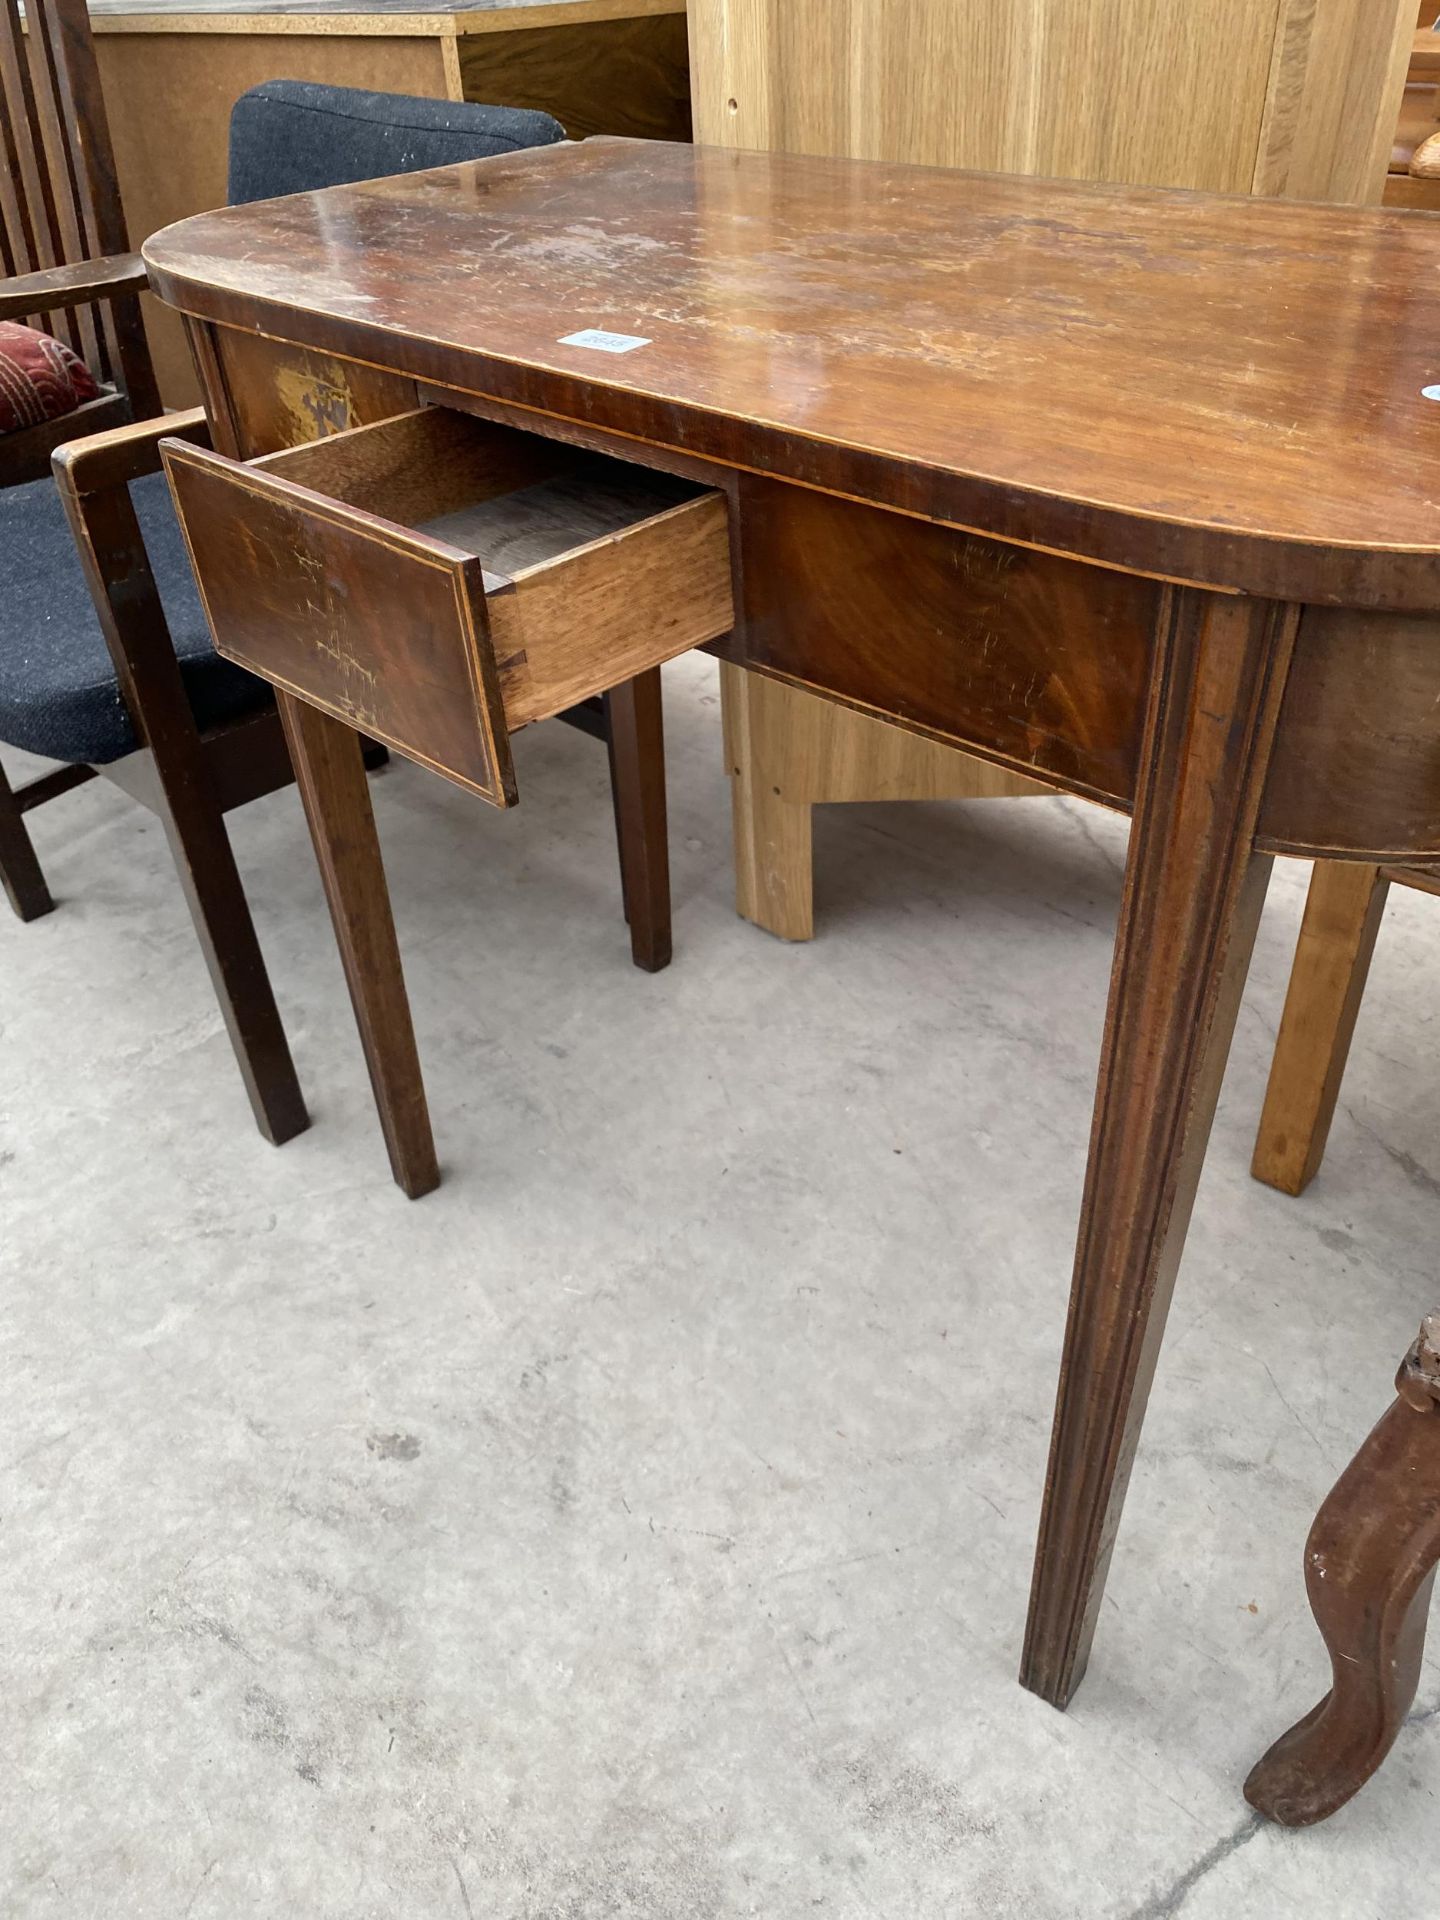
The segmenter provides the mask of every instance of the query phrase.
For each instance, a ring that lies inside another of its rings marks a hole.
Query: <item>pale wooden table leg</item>
[[[394,1177],[409,1198],[419,1198],[437,1186],[440,1176],[359,736],[347,726],[278,688],[278,703],[328,901]]]
[[[1300,1195],[1318,1170],[1323,1157],[1390,883],[1377,866],[1320,860],[1315,863],[1252,1161],[1253,1177],[1292,1195]]]
[[[727,771],[732,779],[737,905],[740,915],[785,939],[806,940],[814,936],[812,814],[816,804],[929,800],[974,800],[1036,796],[1050,791],[1022,775],[769,676],[722,664],[721,685]]]
[[[1089,1159],[1021,1677],[1023,1684],[1063,1708],[1083,1675],[1270,867],[1269,859],[1253,853],[1254,829],[1297,618],[1293,608],[1172,588],[1163,602],[1112,978]]]
[[[764,702],[776,691],[761,677],[722,661],[720,679],[726,763],[731,778],[737,913],[783,940],[806,941],[813,937],[812,805],[808,799],[786,800],[770,776],[765,749]],[[792,773],[798,773],[803,743],[792,741],[787,762]]]

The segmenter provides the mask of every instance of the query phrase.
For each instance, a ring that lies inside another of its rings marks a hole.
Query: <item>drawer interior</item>
[[[571,450],[564,472],[509,493],[494,496],[419,522],[416,528],[481,559],[488,591],[500,590],[509,579],[556,560],[591,542],[613,536],[699,496],[706,490],[672,476],[637,468],[603,456]]]
[[[524,571],[552,562],[597,539],[617,535],[667,511],[705,496],[709,490],[695,483],[441,407],[430,407],[260,458],[251,465],[350,506],[434,537],[477,557],[497,588]]]

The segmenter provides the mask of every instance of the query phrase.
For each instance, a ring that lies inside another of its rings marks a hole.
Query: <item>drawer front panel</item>
[[[221,654],[502,806],[515,803],[515,786],[501,697],[488,636],[480,561],[456,549],[213,453],[169,442],[165,462],[216,645]]]
[[[241,462],[179,443],[166,444],[167,468],[217,647],[226,657],[503,806],[516,798],[508,735],[725,633],[735,619],[726,497],[697,483],[435,405]]]
[[[1124,804],[1132,800],[1162,588],[1153,581],[998,542],[751,475],[741,487],[741,540],[746,602],[743,635],[724,655],[904,722],[941,740],[995,754],[1015,769]]]

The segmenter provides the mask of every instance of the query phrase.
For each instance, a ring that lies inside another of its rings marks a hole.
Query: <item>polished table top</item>
[[[1140,570],[1294,600],[1440,611],[1440,399],[1440,327],[1440,216],[1071,183],[640,142],[597,140],[199,216],[156,235],[144,250],[160,293],[185,311],[365,358],[367,342],[387,366],[995,535]],[[619,354],[564,343],[583,328],[636,336],[647,344]]]

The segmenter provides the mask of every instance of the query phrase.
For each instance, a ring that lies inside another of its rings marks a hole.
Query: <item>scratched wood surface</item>
[[[1146,572],[1296,600],[1429,611],[1440,607],[1440,410],[1421,390],[1440,381],[1432,295],[1440,257],[1436,218],[605,139],[198,217],[152,238],[144,254],[162,295],[184,310],[571,417],[972,529]],[[561,344],[574,329],[599,327],[646,340],[622,356]]]

